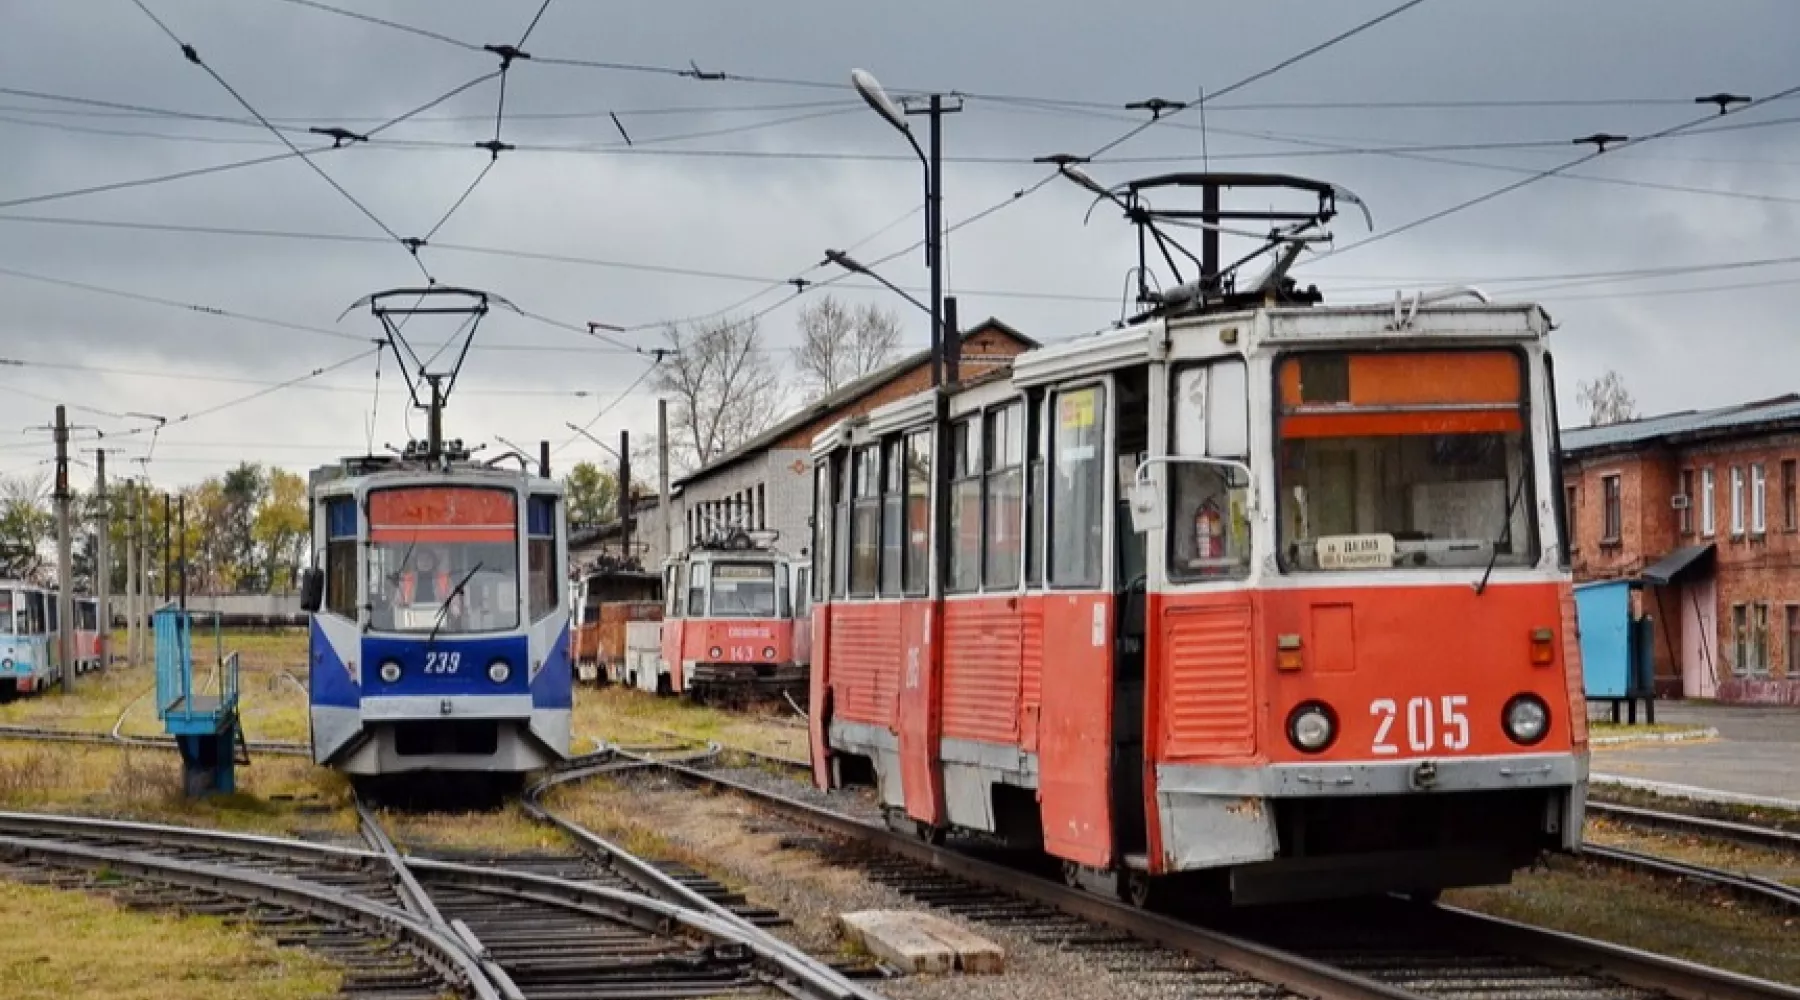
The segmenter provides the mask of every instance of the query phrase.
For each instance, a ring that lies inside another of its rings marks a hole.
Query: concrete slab
[[[840,934],[883,961],[903,971],[918,973],[944,973],[959,971],[975,974],[992,974],[1004,971],[1004,952],[997,944],[935,914],[913,911],[888,910],[884,911],[862,911],[839,915]]]

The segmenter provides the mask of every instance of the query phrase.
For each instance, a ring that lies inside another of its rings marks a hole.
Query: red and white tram
[[[1181,887],[1242,903],[1502,883],[1541,852],[1578,847],[1587,785],[1587,732],[1560,496],[1548,318],[1536,305],[1491,303],[1472,290],[1380,306],[1324,307],[1275,297],[1151,316],[1120,329],[1030,351],[996,374],[947,392],[928,391],[827,429],[815,440],[815,600],[810,709],[815,777],[822,786],[873,782],[892,821],[932,837],[950,829],[979,831],[1062,858],[1068,878],[1143,903],[1152,891]]]
[[[805,620],[811,606],[805,598],[795,599],[809,584],[809,568],[773,547],[772,533],[735,530],[705,542],[667,563],[664,580],[665,606],[661,629],[662,661],[658,678],[639,678],[640,687],[698,696],[790,693],[795,698],[806,690],[811,636],[796,638],[796,619]]]

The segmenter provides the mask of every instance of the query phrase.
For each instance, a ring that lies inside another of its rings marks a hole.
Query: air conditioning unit
[[[1676,510],[1688,510],[1692,504],[1689,496],[1685,494],[1674,494],[1671,498],[1671,507]]]

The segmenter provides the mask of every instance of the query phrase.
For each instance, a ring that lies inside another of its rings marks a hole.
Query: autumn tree
[[[310,529],[307,519],[306,481],[298,475],[279,469],[270,469],[267,475],[267,488],[253,515],[251,526],[251,536],[262,565],[262,578],[269,591],[286,593],[294,588],[294,569],[304,561]]]
[[[571,524],[584,525],[602,524],[616,516],[618,484],[616,475],[590,462],[580,462],[573,466],[563,480],[565,490],[568,518]]]
[[[847,384],[881,369],[892,361],[900,341],[901,327],[899,315],[869,303],[852,308],[827,294],[801,310],[798,319],[800,343],[791,353],[806,399],[811,400],[833,393]]]
[[[49,505],[48,473],[32,476],[13,476],[0,481],[0,575],[17,579],[34,579],[45,567],[44,547],[53,536],[55,521]]]
[[[1625,386],[1622,378],[1617,371],[1608,369],[1598,380],[1578,382],[1577,393],[1578,400],[1588,411],[1590,427],[1632,420],[1636,417],[1635,400]]]
[[[664,337],[671,352],[657,367],[653,387],[671,397],[671,461],[688,470],[704,465],[767,429],[781,410],[783,395],[777,373],[763,345],[758,322],[754,318],[726,319],[665,328]]]

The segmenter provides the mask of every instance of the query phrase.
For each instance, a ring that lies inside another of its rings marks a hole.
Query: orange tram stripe
[[[371,527],[370,538],[372,542],[393,544],[406,543],[448,544],[453,543],[511,543],[517,540],[516,527],[509,525],[504,527],[455,526],[451,527]]]

